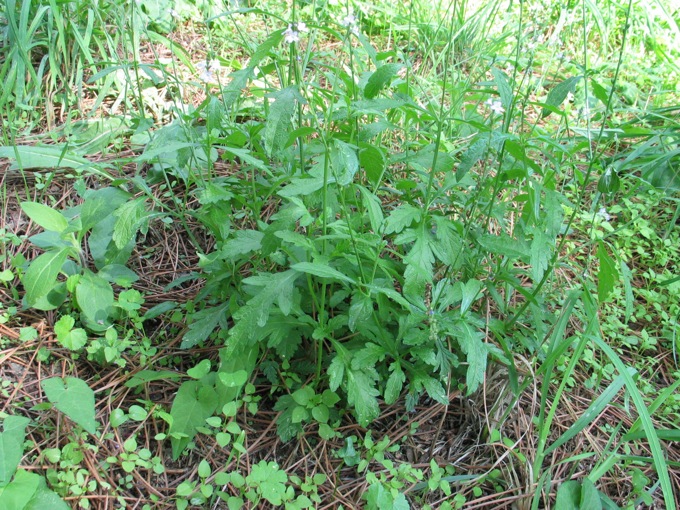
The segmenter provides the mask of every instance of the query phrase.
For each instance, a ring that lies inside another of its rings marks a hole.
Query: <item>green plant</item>
[[[16,416],[5,416],[2,421],[2,432],[0,432],[0,505],[4,508],[20,510],[37,510],[46,506],[59,510],[65,510],[70,507],[54,492],[48,489],[44,478],[35,473],[21,469],[17,470],[23,454],[26,427],[30,424],[27,418]]]

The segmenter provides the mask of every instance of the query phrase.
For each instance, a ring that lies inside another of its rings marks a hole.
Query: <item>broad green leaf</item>
[[[363,206],[367,211],[371,227],[373,233],[380,234],[383,226],[384,220],[382,209],[382,205],[378,197],[363,186],[358,185],[357,187],[361,193]]]
[[[409,282],[417,279],[427,282],[431,282],[433,274],[433,265],[435,261],[432,245],[434,240],[429,228],[423,223],[413,230],[415,237],[415,241],[411,249],[404,259],[404,262],[408,265],[405,275],[406,282],[405,286],[411,285]]]
[[[296,108],[296,101],[299,96],[295,87],[288,87],[267,96],[273,101],[271,105],[265,122],[264,137],[265,145],[269,157],[274,156],[284,148],[289,138],[289,133],[292,129],[292,117]]]
[[[302,262],[291,265],[291,269],[323,278],[329,278],[355,284],[355,280],[345,275],[333,268],[325,264],[318,262]]]
[[[217,407],[217,396],[213,388],[204,385],[197,381],[186,381],[180,387],[173,402],[170,413],[172,420],[168,433],[171,439],[173,460],[177,460],[184,449],[197,433],[197,427],[204,426],[205,420],[211,416]]]
[[[613,290],[619,277],[615,262],[608,254],[603,242],[599,242],[597,253],[600,264],[598,275],[598,299],[600,303],[603,303],[609,296]]]
[[[211,365],[211,361],[209,359],[205,359],[200,361],[197,365],[187,371],[187,375],[193,379],[198,380],[202,378],[210,372]]]
[[[615,193],[619,190],[620,186],[620,179],[616,170],[612,166],[608,166],[600,178],[598,182],[597,188],[600,193],[607,194],[611,194]]]
[[[513,258],[530,258],[531,250],[518,240],[512,238],[506,234],[492,235],[494,234],[485,234],[476,239],[481,246],[483,248],[489,252]]]
[[[70,510],[71,507],[61,500],[57,494],[48,488],[44,477],[24,470],[19,470],[11,483],[0,491],[0,507],[4,510]]]
[[[248,379],[248,373],[244,370],[239,370],[232,373],[222,372],[221,370],[218,374],[220,381],[225,387],[230,388],[242,387],[246,383]]]
[[[385,234],[398,233],[402,232],[405,228],[410,226],[414,222],[419,222],[421,219],[423,211],[421,208],[417,208],[407,203],[403,203],[392,211],[386,220],[385,225]]]
[[[182,378],[180,373],[167,370],[160,371],[148,370],[142,370],[134,374],[129,380],[125,382],[125,387],[133,388],[140,385],[159,380],[174,380]]]
[[[315,393],[314,389],[310,386],[304,386],[293,392],[291,396],[298,405],[306,407],[314,397]]]
[[[369,320],[373,312],[373,301],[370,296],[365,294],[358,290],[356,290],[353,295],[349,311],[349,315],[348,326],[353,333],[356,329],[356,326],[367,320]]]
[[[32,306],[41,298],[49,293],[55,286],[57,278],[62,267],[67,258],[68,249],[64,248],[59,250],[52,250],[42,254],[32,261],[28,269],[23,276],[22,280],[26,291],[25,298],[27,306]]]
[[[359,161],[356,152],[356,148],[335,138],[331,151],[331,160],[334,178],[338,185],[343,186],[349,185],[353,180],[355,175],[359,168]]]
[[[74,328],[75,320],[69,315],[64,315],[54,324],[54,331],[59,343],[70,350],[76,351],[84,347],[87,343],[87,333],[81,328]]]
[[[469,309],[471,305],[477,297],[482,289],[483,285],[480,281],[475,279],[471,279],[464,284],[460,283],[461,287],[462,299],[461,303],[460,312],[461,316],[464,316]]]
[[[511,107],[513,99],[513,92],[507,77],[505,73],[496,67],[492,68],[492,72],[501,100],[502,104],[505,109],[509,109]]]
[[[112,239],[119,250],[123,249],[131,240],[134,240],[137,232],[149,215],[145,208],[146,197],[143,196],[126,203],[120,207],[113,213],[116,218]]]
[[[97,327],[106,325],[113,310],[114,300],[114,294],[112,286],[109,282],[90,271],[86,271],[81,276],[76,287],[76,298],[84,319],[88,328],[101,329]]]
[[[364,170],[369,181],[373,186],[377,187],[379,184],[384,172],[386,165],[385,155],[382,150],[372,145],[368,145],[359,151],[359,159],[360,165]]]
[[[68,221],[62,213],[46,205],[35,202],[22,202],[20,205],[25,214],[33,221],[42,227],[47,230],[58,232],[62,232],[68,228]]]
[[[25,437],[25,430],[30,421],[27,417],[8,415],[2,422],[2,431],[0,434],[0,489],[8,484],[12,478],[21,460],[23,453],[23,445]]]
[[[382,66],[375,70],[369,78],[364,88],[364,97],[371,99],[375,98],[382,89],[388,85],[399,70],[403,67],[401,64],[391,63]]]
[[[92,434],[96,433],[95,410],[95,402],[94,393],[84,380],[73,377],[67,377],[63,379],[59,377],[53,377],[41,381],[41,386],[47,398],[55,407],[88,432]]]
[[[120,264],[109,264],[99,269],[98,276],[110,282],[125,288],[131,287],[133,283],[137,281],[139,278],[136,273],[124,265]]]
[[[219,146],[219,148],[232,155],[236,157],[243,162],[265,172],[269,172],[270,168],[261,160],[253,156],[250,150],[225,146]]]
[[[581,510],[580,502],[581,492],[581,484],[577,481],[571,480],[561,484],[557,492],[555,504],[555,508],[559,510]]]
[[[283,188],[277,193],[279,196],[287,198],[299,196],[305,196],[318,190],[323,187],[324,182],[322,177],[301,177],[292,179],[290,183]]]
[[[574,92],[576,86],[583,76],[576,76],[568,78],[551,89],[546,99],[545,104],[555,108],[560,107],[570,92]],[[549,116],[551,112],[548,108],[543,108],[541,115],[542,118]]]
[[[241,255],[247,254],[261,249],[264,235],[261,231],[247,229],[245,230],[239,230],[235,232],[234,237],[226,242],[220,251],[220,256],[230,261],[234,261]]]
[[[468,388],[468,395],[473,393],[484,380],[487,362],[488,349],[483,340],[485,335],[465,320],[461,320],[456,323],[457,340],[462,350],[466,355],[466,359],[468,366],[466,377],[466,384]]]
[[[18,169],[47,168],[53,169],[60,168],[70,168],[81,171],[88,170],[96,174],[112,180],[113,178],[101,169],[109,165],[96,164],[82,157],[74,155],[66,150],[66,147],[56,145],[54,146],[20,146],[0,147],[0,158],[8,158],[13,162],[9,169]]]
[[[562,483],[557,492],[555,506],[555,510],[602,510],[602,504],[599,492],[594,485],[588,478],[584,478],[582,482],[572,480]]]

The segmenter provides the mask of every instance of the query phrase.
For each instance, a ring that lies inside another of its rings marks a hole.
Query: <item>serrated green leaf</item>
[[[503,233],[498,235],[488,234],[484,234],[477,239],[478,243],[487,251],[496,254],[506,256],[510,258],[529,258],[531,253],[529,249],[521,242]]]
[[[22,202],[20,205],[25,214],[34,222],[43,228],[47,230],[58,232],[62,232],[68,228],[68,221],[62,213],[46,205],[35,202]]]
[[[233,315],[234,325],[229,332],[230,339],[227,348],[230,353],[248,348],[258,328],[265,325],[269,316],[273,303],[278,303],[280,311],[291,310],[293,292],[295,281],[301,274],[297,271],[292,269],[281,273],[261,275],[254,277],[247,278],[244,282],[251,285],[256,285],[262,289]]]
[[[402,232],[405,228],[410,226],[414,222],[420,222],[423,210],[406,203],[400,205],[392,211],[386,220],[385,225],[385,234],[398,233]]]
[[[84,380],[73,377],[67,377],[63,379],[59,377],[53,377],[41,381],[41,386],[47,398],[58,410],[62,412],[77,424],[91,434],[95,434],[96,430],[95,411],[95,402],[94,393]]]
[[[545,104],[557,109],[565,100],[570,92],[573,93],[577,84],[582,78],[582,75],[568,78],[551,89],[546,99]],[[549,109],[543,108],[540,118],[544,118],[548,116],[552,113]]]
[[[348,326],[353,333],[356,329],[357,325],[369,319],[373,312],[373,301],[370,296],[364,294],[358,290],[353,295],[349,311],[349,315]]]
[[[224,258],[230,261],[235,261],[239,256],[260,250],[262,247],[262,241],[265,235],[261,232],[256,230],[250,230],[249,229],[236,231],[233,238],[226,242],[220,252],[220,257]]]
[[[395,362],[390,366],[391,372],[386,384],[384,396],[386,404],[390,405],[396,401],[401,393],[405,379],[405,375],[399,364]]]
[[[489,137],[482,134],[480,134],[468,147],[461,157],[461,160],[456,171],[456,180],[460,182],[473,167],[478,162],[482,159],[489,147],[490,142]]]
[[[600,264],[598,272],[598,299],[600,303],[603,303],[609,296],[613,290],[619,278],[619,274],[615,262],[608,254],[603,242],[599,242],[598,247],[597,254]]]
[[[23,276],[22,281],[26,291],[25,298],[27,306],[33,306],[41,298],[48,294],[55,286],[56,280],[63,265],[67,258],[68,252],[67,248],[56,250],[51,250],[42,254],[32,261],[29,267]]]
[[[534,236],[531,245],[530,266],[531,264],[532,277],[535,283],[540,282],[549,266],[549,263],[552,256],[552,249],[548,236],[537,228],[534,232]]]
[[[388,85],[399,70],[403,67],[402,64],[390,63],[382,66],[375,70],[369,78],[364,88],[364,97],[368,99],[372,99],[376,97],[381,90]]]
[[[354,371],[356,370],[347,370],[347,378],[348,404],[354,407],[354,413],[359,424],[364,427],[368,426],[373,420],[379,416],[379,407],[377,399],[379,392],[375,387],[375,382],[376,376],[374,371],[368,370]]]
[[[10,415],[5,417],[2,423],[2,433],[0,433],[0,489],[9,484],[20,462],[23,455],[23,447],[25,436],[25,430],[30,421],[28,418]]]
[[[187,332],[184,335],[180,347],[183,349],[188,349],[193,347],[199,343],[204,342],[215,329],[221,321],[226,324],[226,312],[229,307],[228,301],[217,307],[206,308],[194,314],[193,315],[193,322],[189,324]]]
[[[462,299],[461,303],[460,312],[461,316],[465,315],[474,301],[478,296],[483,286],[481,281],[474,279],[470,279],[463,285],[461,281],[461,289]]]
[[[369,181],[373,186],[377,187],[379,184],[386,166],[386,160],[383,151],[376,147],[371,145],[362,148],[359,152],[359,159],[360,165],[364,170]]]
[[[184,449],[196,434],[198,427],[204,426],[205,420],[211,416],[217,407],[217,396],[213,388],[204,385],[197,381],[186,381],[181,385],[173,402],[170,413],[172,421],[168,434],[171,440],[173,460],[177,460]],[[172,435],[177,433],[180,437]]]
[[[384,220],[382,209],[382,205],[378,197],[362,186],[358,185],[357,187],[361,193],[363,206],[366,210],[368,214],[369,220],[373,233],[380,234],[383,226]]]
[[[117,248],[121,251],[131,240],[135,239],[137,232],[144,222],[150,213],[146,211],[145,205],[146,197],[142,196],[124,204],[112,214],[117,218],[114,227],[112,238]]]
[[[298,95],[295,87],[287,87],[268,96],[273,102],[270,107],[265,123],[264,138],[268,156],[271,157],[281,151],[285,146],[289,138],[289,133],[292,129],[292,116],[295,112],[296,102]]]
[[[501,100],[503,108],[509,109],[512,104],[513,96],[513,92],[507,77],[505,73],[496,67],[492,68],[492,72]]]
[[[338,355],[332,361],[328,368],[329,382],[329,389],[334,392],[339,388],[342,383],[344,378],[345,366],[342,360]]]
[[[468,388],[468,395],[474,392],[484,380],[487,363],[488,349],[483,340],[485,335],[465,320],[459,320],[456,325],[457,340],[462,350],[466,356],[468,367],[466,375],[466,384]]]
[[[81,217],[82,231],[87,231],[99,222],[103,221],[108,217],[119,207],[130,199],[130,194],[118,188],[107,187],[94,190],[89,190],[85,195],[85,200],[81,207]]]

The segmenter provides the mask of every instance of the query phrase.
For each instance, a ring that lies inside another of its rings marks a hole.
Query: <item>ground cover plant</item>
[[[173,0],[61,3],[35,0],[6,3],[0,17],[2,223],[0,227],[0,373],[0,508],[558,508],[675,508],[678,491],[678,227],[678,52],[680,11],[669,2],[454,2],[209,2]]]

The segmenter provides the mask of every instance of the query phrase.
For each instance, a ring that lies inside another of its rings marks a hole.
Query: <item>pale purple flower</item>
[[[340,21],[340,25],[349,29],[351,33],[355,35],[359,35],[358,22],[358,17],[352,13],[347,15]]]
[[[196,67],[199,71],[199,79],[205,82],[212,82],[216,81],[214,73],[220,72],[221,66],[219,60],[208,60],[199,62]]]
[[[288,25],[287,29],[283,33],[285,42],[289,44],[293,44],[300,41],[300,32],[307,32],[308,28],[304,22],[296,22]]]
[[[612,219],[610,214],[607,211],[605,207],[601,207],[596,215],[603,220],[607,222],[608,222]]]

